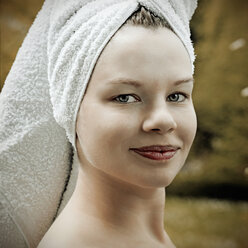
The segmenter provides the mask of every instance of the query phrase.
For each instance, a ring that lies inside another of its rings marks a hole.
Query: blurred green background
[[[191,23],[192,37],[195,47],[196,58],[194,102],[198,118],[198,132],[189,157],[183,169],[168,189],[165,210],[165,228],[174,242],[178,247],[187,248],[201,247],[205,248],[248,248],[248,138],[248,6],[248,0],[199,0],[198,7]],[[43,2],[39,0],[1,0],[1,10],[0,23],[1,27],[0,76],[0,89],[1,89],[19,48],[28,30]]]

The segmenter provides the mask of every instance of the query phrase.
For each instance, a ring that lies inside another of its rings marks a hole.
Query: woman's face
[[[169,185],[182,167],[190,150],[196,131],[196,117],[191,97],[193,87],[191,63],[187,52],[179,38],[171,30],[164,28],[153,30],[137,26],[126,25],[119,30],[104,49],[96,65],[78,114],[76,130],[77,130],[77,145],[82,166],[86,163],[95,169],[126,183],[143,187],[165,187]]]

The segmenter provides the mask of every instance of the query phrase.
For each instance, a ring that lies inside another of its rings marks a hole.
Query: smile
[[[130,148],[130,150],[131,150],[143,157],[154,160],[165,161],[170,159],[174,157],[179,148],[170,145],[168,146],[152,146],[137,148]]]

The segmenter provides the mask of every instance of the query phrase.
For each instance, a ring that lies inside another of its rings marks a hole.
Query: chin
[[[149,178],[144,178],[136,181],[135,184],[140,187],[145,188],[164,188],[169,186],[173,181],[175,177],[176,176],[168,176],[170,175],[157,178],[159,177],[154,177],[153,179]]]

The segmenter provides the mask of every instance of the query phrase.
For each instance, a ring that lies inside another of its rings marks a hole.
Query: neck
[[[149,237],[158,242],[163,243],[169,239],[164,229],[164,218],[165,188],[142,188],[138,186],[129,184],[112,177],[101,171],[91,166],[84,165],[79,171],[77,184],[75,190],[69,203],[71,208],[85,220],[85,218],[90,218],[94,220],[94,226],[98,223],[104,224],[104,229],[114,230],[120,233],[127,233],[134,237]]]

